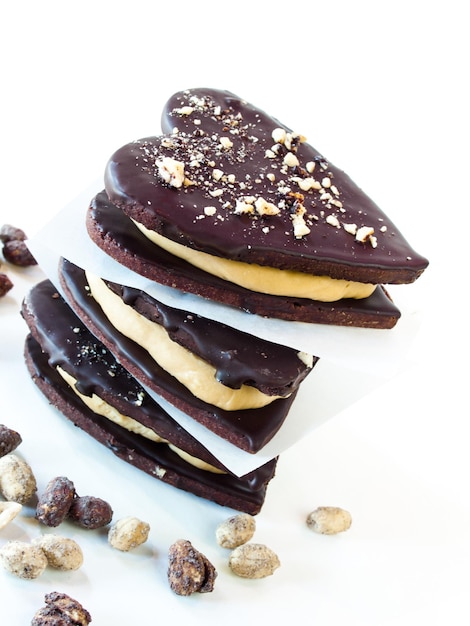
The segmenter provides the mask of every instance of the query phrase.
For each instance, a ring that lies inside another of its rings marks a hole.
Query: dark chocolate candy
[[[225,411],[196,398],[179,382],[159,366],[146,350],[117,331],[109,322],[98,303],[90,295],[84,271],[63,259],[60,271],[61,281],[67,297],[75,311],[93,333],[107,346],[130,373],[182,411],[205,426],[219,436],[240,448],[251,453],[259,451],[277,432],[286,418],[297,393],[297,389],[288,397],[275,400],[265,407],[238,411]]]
[[[163,135],[137,140],[118,149],[109,160],[105,174],[105,187],[110,200],[144,226],[188,247],[228,259],[367,283],[405,283],[414,281],[427,266],[428,261],[412,249],[399,230],[369,197],[343,172],[279,121],[230,92],[211,89],[193,89],[173,94],[164,108],[162,119]],[[236,213],[237,201],[250,197],[263,199],[280,209],[278,214]],[[159,164],[164,157],[183,164],[187,184],[176,187]],[[344,225],[373,228],[376,246],[370,238],[360,241]],[[304,221],[310,232],[301,236],[294,235],[292,213],[302,213]],[[290,136],[287,141],[279,142],[273,151],[272,131],[282,127]],[[305,189],[305,182],[314,178],[321,189]],[[293,155],[299,165],[285,165],[285,154]],[[311,173],[309,163],[316,164]]]
[[[200,469],[186,462],[165,443],[156,443],[131,432],[90,410],[79,398],[57,372],[56,367],[60,366],[78,380],[77,389],[86,395],[97,394],[121,412],[138,421],[189,454],[222,469],[220,462],[166,413],[163,409],[146,394],[139,383],[116,361],[111,353],[87,329],[58,294],[50,281],[45,281],[33,288],[24,301],[22,312],[31,330],[25,344],[25,356],[28,368],[34,381],[54,406],[74,423],[110,449],[119,457],[160,480],[220,504],[253,514],[258,513],[265,499],[267,483],[273,478],[277,459],[272,460],[240,479],[229,472],[218,474]]]
[[[380,285],[369,298],[362,299],[345,299],[332,303],[328,303],[298,298],[291,298],[268,295],[248,290],[214,276],[195,267],[151,243],[127,217],[121,210],[110,202],[103,190],[93,198],[87,214],[87,228],[91,238],[99,247],[122,264],[136,272],[150,279],[185,292],[190,292],[258,315],[283,319],[339,325],[347,325],[375,328],[392,328],[400,317],[400,312]]]

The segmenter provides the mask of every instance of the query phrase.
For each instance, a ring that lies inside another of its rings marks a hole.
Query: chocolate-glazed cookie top
[[[105,185],[109,198],[130,216],[148,228],[186,246],[224,258],[362,282],[387,283],[412,282],[427,267],[427,260],[414,251],[396,227],[368,196],[343,172],[330,163],[301,137],[269,115],[228,92],[209,89],[196,89],[177,93],[166,104],[162,117],[163,135],[141,139],[120,148],[109,160],[105,174]]]

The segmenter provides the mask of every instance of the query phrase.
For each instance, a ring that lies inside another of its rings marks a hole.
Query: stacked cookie
[[[189,293],[257,315],[291,321],[379,328],[393,328],[400,315],[382,284],[412,282],[424,271],[428,261],[415,253],[395,226],[351,180],[290,129],[231,93],[201,88],[175,94],[163,109],[162,134],[125,145],[110,158],[105,173],[105,189],[93,198],[85,218],[90,239],[117,262],[140,275],[183,293]],[[297,349],[269,342],[227,325],[160,302],[146,292],[105,279],[62,258],[59,273],[63,299],[48,280],[31,291],[24,303],[23,314],[32,332],[26,343],[26,359],[34,380],[55,406],[81,427],[131,463],[169,483],[221,504],[256,514],[263,504],[268,483],[275,473],[275,458],[244,477],[235,476],[210,452],[183,429],[154,399],[160,397],[242,451],[255,454],[282,428],[303,379],[312,372],[318,358]]]

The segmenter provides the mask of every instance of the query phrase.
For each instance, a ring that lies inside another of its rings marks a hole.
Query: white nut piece
[[[30,466],[25,461],[15,454],[9,454],[0,458],[0,491],[6,500],[23,504],[27,503],[37,490],[37,485],[36,480]]]
[[[14,502],[8,502],[0,502],[0,530],[9,524],[20,512],[22,508],[21,504]]]
[[[229,566],[233,573],[241,577],[251,579],[260,579],[272,575],[276,569],[280,567],[280,561],[278,557],[270,548],[263,544],[255,543],[246,543],[235,548],[232,552],[229,558]]]
[[[183,184],[185,179],[184,165],[185,164],[170,157],[164,157],[156,162],[158,170],[158,173],[163,180],[170,185],[176,188],[180,188]]]
[[[256,529],[256,522],[254,517],[246,513],[242,513],[233,516],[227,519],[216,528],[216,539],[219,545],[224,548],[233,549],[251,540]]]
[[[25,579],[34,579],[41,575],[47,566],[48,562],[45,554],[39,546],[21,541],[10,541],[0,549],[0,559],[6,570],[19,577]]]
[[[108,540],[111,546],[122,551],[129,551],[141,545],[147,541],[150,529],[150,525],[142,521],[135,517],[128,516],[119,520],[113,524],[108,533]]]
[[[306,521],[308,527],[315,532],[322,534],[331,535],[343,532],[350,528],[352,521],[351,513],[339,507],[327,506],[320,506],[309,514]]]
[[[77,542],[73,539],[54,534],[47,534],[34,540],[33,544],[41,548],[45,555],[49,566],[62,571],[73,571],[78,569],[82,566],[84,558],[83,553]]]

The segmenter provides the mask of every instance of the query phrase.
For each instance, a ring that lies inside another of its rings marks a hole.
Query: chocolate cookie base
[[[67,298],[78,316],[91,331],[116,357],[119,362],[136,378],[163,398],[219,436],[241,449],[250,453],[257,453],[272,439],[284,422],[297,394],[297,389],[288,397],[275,400],[265,407],[235,411],[226,411],[202,401],[191,394],[186,387],[158,365],[145,349],[120,333],[112,326],[99,305],[90,294],[84,271],[66,260],[62,260],[59,274],[61,282]]]
[[[216,474],[197,469],[182,460],[165,445],[151,442],[126,430],[89,410],[56,372],[48,365],[47,356],[30,334],[25,343],[25,360],[32,379],[51,404],[72,422],[108,448],[118,457],[148,474],[172,486],[227,507],[254,515],[260,511],[264,502],[268,483],[274,476],[277,458],[241,478],[237,478],[229,474]]]
[[[283,297],[254,292],[214,276],[195,267],[160,248],[147,239],[124,213],[108,199],[106,192],[101,191],[92,201],[87,214],[87,229],[91,238],[103,251],[123,265],[143,276],[162,284],[265,317],[270,317],[292,321],[372,328],[389,329],[394,327],[400,317],[400,311],[394,304],[385,289],[380,284],[371,296],[361,300],[345,299],[332,303],[328,303],[301,298]]]

